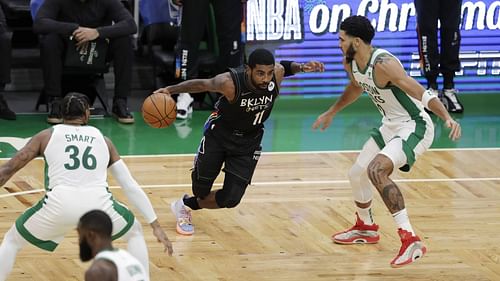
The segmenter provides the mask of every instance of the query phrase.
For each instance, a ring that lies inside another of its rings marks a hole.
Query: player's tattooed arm
[[[374,62],[375,65],[380,64],[386,64],[390,61],[392,60],[392,56],[389,55],[384,53],[377,56],[377,57]]]
[[[20,150],[6,163],[0,167],[0,186],[3,186],[16,172],[22,168],[33,159],[41,155],[41,141],[45,135],[43,130],[42,132],[38,134],[31,138],[25,146]]]

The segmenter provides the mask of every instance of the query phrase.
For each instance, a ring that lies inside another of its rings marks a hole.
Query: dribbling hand
[[[158,93],[170,95],[172,94],[168,91],[167,87],[163,87],[165,88],[160,88],[154,91],[153,94],[156,94]]]

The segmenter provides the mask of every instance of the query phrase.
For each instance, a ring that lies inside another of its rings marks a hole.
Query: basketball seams
[[[166,127],[170,125],[176,118],[176,107],[175,103],[172,98],[168,95],[158,94],[153,94],[148,96],[144,102],[142,108],[143,118],[151,127],[160,128]],[[167,114],[168,107],[170,107],[170,110]],[[163,102],[159,100],[159,99],[163,99]],[[172,117],[169,115],[174,114]]]

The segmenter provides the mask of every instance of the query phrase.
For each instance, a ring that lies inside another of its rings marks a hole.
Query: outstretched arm
[[[120,157],[113,143],[106,137],[106,141],[110,152],[110,162],[109,169],[112,175],[123,189],[128,199],[141,213],[153,229],[153,233],[159,242],[161,242],[170,256],[173,252],[172,244],[158,222],[156,214],[148,197],[132,176],[129,170],[122,159]]]
[[[314,129],[321,127],[321,132],[328,128],[333,120],[334,116],[343,109],[358,99],[363,92],[363,90],[360,85],[356,82],[352,76],[350,66],[344,62],[344,68],[348,74],[350,79],[349,84],[345,87],[344,91],[337,101],[326,111],[319,116],[313,124],[312,127]]]
[[[461,131],[460,124],[458,123],[452,118],[439,99],[425,90],[423,86],[419,84],[416,80],[408,76],[402,65],[393,57],[388,55],[377,58],[374,68],[377,85],[394,85],[396,86],[417,100],[422,101],[423,105],[437,115],[444,121],[446,126],[451,129],[449,134],[449,138],[455,141],[461,137]]]
[[[0,187],[4,185],[14,174],[22,168],[28,163],[35,158],[42,155],[46,144],[46,140],[50,139],[51,129],[46,129],[31,138],[25,146],[20,150],[6,163],[0,166]]]
[[[278,85],[281,85],[283,78],[289,76],[294,75],[298,73],[309,72],[323,72],[325,68],[323,63],[318,61],[310,61],[306,63],[300,63],[293,61],[288,61],[284,60],[279,63],[275,63],[275,74]]]
[[[213,92],[217,92],[222,94],[230,101],[232,101],[235,95],[235,90],[234,83],[229,72],[224,72],[210,79],[195,79],[189,80],[173,85],[158,89],[154,93],[170,94],[189,93]]]

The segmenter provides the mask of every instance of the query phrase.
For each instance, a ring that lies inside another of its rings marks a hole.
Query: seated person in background
[[[228,67],[239,67],[243,62],[243,55],[241,37],[241,24],[243,15],[242,10],[242,3],[247,1],[235,0],[174,0],[174,3],[182,6],[182,19],[180,33],[180,37],[177,50],[178,56],[181,60],[181,80],[188,80],[198,78],[199,66],[199,46],[205,32],[205,26],[208,21],[209,12],[209,2],[213,5],[216,24],[216,30],[219,49],[219,55],[217,63],[217,68],[214,74],[224,73]],[[194,100],[189,93],[179,93],[177,100],[177,119],[187,119],[192,111],[192,105]]]
[[[127,107],[127,99],[130,95],[131,89],[133,55],[133,47],[130,35],[136,33],[137,27],[133,18],[119,0],[45,0],[36,14],[33,27],[34,32],[43,35],[40,41],[42,65],[44,80],[45,94],[48,95],[50,109],[47,122],[53,124],[57,124],[62,122],[60,106],[61,94],[61,79],[63,72],[63,59],[70,35],[74,38],[78,47],[83,47],[90,41],[100,38],[109,39],[108,58],[114,62],[115,85],[112,112],[120,123],[133,123],[134,119]]]
[[[6,84],[10,82],[10,72],[11,50],[11,44],[10,39],[7,33],[7,28],[6,21],[1,5],[0,6],[0,119],[15,120],[17,115],[12,111],[9,108],[6,101],[3,96],[2,93]]]
[[[80,219],[77,228],[79,239],[79,251],[80,259],[85,262],[95,258],[92,264],[85,273],[85,281],[92,281],[97,280],[101,281],[112,280],[149,280],[149,276],[140,262],[133,256],[125,250],[114,248],[112,244],[112,222],[109,216],[105,212],[98,210],[93,210],[84,214]]]

